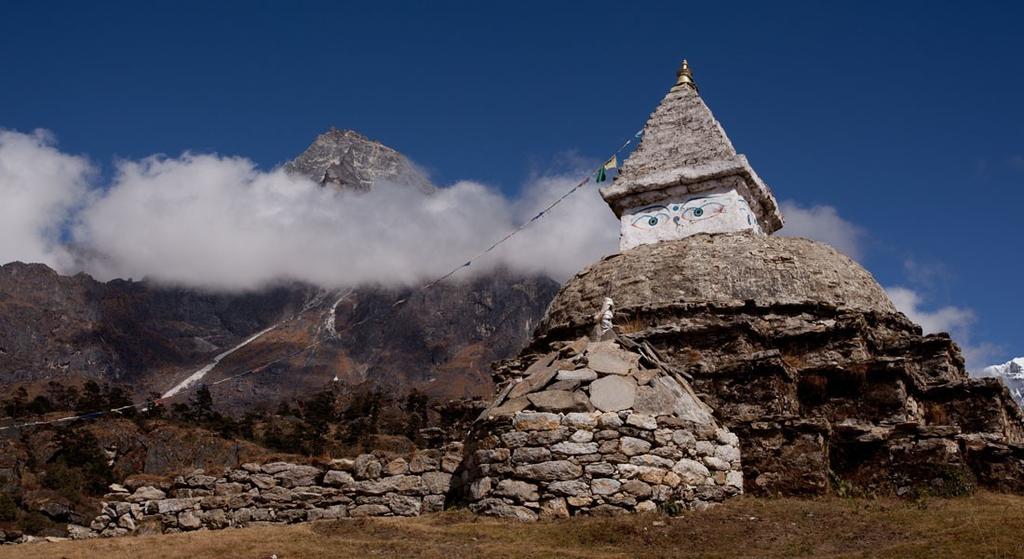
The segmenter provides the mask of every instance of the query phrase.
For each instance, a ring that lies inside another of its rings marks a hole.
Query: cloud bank
[[[372,284],[408,285],[427,281],[447,272],[527,220],[577,182],[578,175],[533,178],[512,200],[480,183],[462,181],[429,195],[401,185],[380,183],[369,193],[342,192],[278,170],[263,171],[247,158],[187,153],[179,157],[155,156],[136,161],[119,161],[108,184],[96,184],[94,169],[86,158],[61,152],[48,132],[0,132],[0,261],[43,262],[63,273],[85,271],[102,280],[120,277],[215,290],[249,290],[284,281],[302,281],[326,287]],[[502,264],[520,272],[545,274],[561,280],[618,248],[618,223],[592,185],[574,194],[546,216],[456,277],[467,277]],[[886,289],[897,307],[927,332],[948,332],[961,343],[970,370],[979,370],[996,350],[991,344],[971,344],[971,327],[977,318],[972,310],[951,305],[928,311],[920,292],[897,285]],[[857,259],[862,258],[865,230],[841,217],[834,207],[784,201],[781,205],[787,221],[782,235],[802,236],[825,242]]]
[[[932,310],[926,310],[924,298],[920,293],[907,287],[894,286],[884,288],[895,306],[912,321],[920,325],[925,334],[945,332],[957,341],[963,351],[967,370],[975,375],[980,375],[981,371],[998,352],[998,348],[993,344],[985,342],[975,343],[972,339],[971,328],[978,318],[972,309],[954,306],[945,306]]]
[[[574,184],[574,177],[544,177],[531,181],[514,200],[478,183],[462,181],[428,196],[408,187],[381,182],[370,193],[356,194],[323,187],[280,170],[262,171],[246,158],[190,154],[118,162],[110,184],[89,184],[91,169],[85,159],[60,153],[47,135],[4,132],[0,139],[0,193],[16,202],[5,206],[0,223],[0,261],[22,260],[46,263],[65,273],[82,269],[100,279],[122,277],[219,290],[254,289],[280,281],[299,280],[327,287],[367,284],[412,284],[443,274],[529,218]],[[593,188],[588,188],[567,199],[556,210],[471,267],[470,274],[504,264],[520,271],[543,273],[562,279],[617,248],[617,222]]]
[[[778,235],[797,237],[804,237],[820,241],[830,245],[856,260],[863,256],[862,245],[865,233],[862,228],[842,218],[834,207],[825,205],[818,205],[806,207],[790,200],[780,202],[780,207],[785,218],[785,225]]]
[[[89,192],[88,181],[94,172],[86,159],[62,153],[55,148],[52,136],[40,129],[29,135],[0,129],[0,263],[16,260],[45,263],[59,269],[66,269],[73,265],[73,258],[67,249],[62,234],[66,223],[86,200]]]
[[[893,286],[884,288],[895,306],[912,321],[920,325],[926,334],[943,332],[948,333],[961,347],[968,371],[976,375],[999,353],[999,348],[992,343],[974,341],[972,331],[977,318],[976,313],[970,308],[955,306],[930,307],[921,291],[902,286]],[[864,246],[867,231],[842,217],[834,207],[825,205],[805,206],[793,201],[782,201],[780,205],[786,220],[785,227],[780,231],[779,235],[805,237],[829,244],[856,260],[862,259],[865,253]],[[904,269],[907,279],[914,283],[930,284],[935,282],[947,273],[940,265],[925,265],[911,259],[905,262]]]

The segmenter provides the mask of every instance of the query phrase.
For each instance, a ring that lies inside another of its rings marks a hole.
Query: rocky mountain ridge
[[[340,189],[361,192],[369,191],[377,181],[384,181],[414,188],[419,191],[428,194],[436,190],[424,173],[402,154],[391,148],[354,131],[331,129],[317,137],[311,145],[297,158],[285,164],[284,169],[308,177],[323,186],[330,185]]]

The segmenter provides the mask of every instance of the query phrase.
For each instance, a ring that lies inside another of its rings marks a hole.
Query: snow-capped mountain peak
[[[1008,387],[1015,400],[1024,407],[1024,357],[1017,357],[1003,364],[989,366],[982,369],[982,376],[1001,378]]]

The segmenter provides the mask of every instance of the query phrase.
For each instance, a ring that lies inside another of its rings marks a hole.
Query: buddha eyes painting
[[[712,195],[693,198],[681,203],[666,205],[655,205],[640,209],[634,216],[631,222],[632,226],[641,229],[651,229],[663,226],[671,221],[678,228],[684,227],[689,223],[711,219],[725,212],[730,198],[722,195]]]
[[[714,217],[724,212],[726,207],[723,203],[709,200],[713,197],[707,197],[688,201],[681,211],[680,216],[687,221],[698,221]]]
[[[670,216],[668,206],[652,206],[639,210],[636,217],[632,220],[632,226],[641,229],[651,229],[660,226],[669,221]]]

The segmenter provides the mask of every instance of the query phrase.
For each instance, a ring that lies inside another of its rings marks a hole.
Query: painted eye
[[[690,221],[697,221],[710,218],[720,214],[724,211],[725,207],[723,204],[716,202],[707,202],[699,206],[687,208],[682,212],[683,217]]]
[[[671,211],[677,211],[679,210],[679,206],[677,205],[673,205],[671,209],[673,210]]]
[[[656,227],[669,220],[669,216],[663,212],[658,212],[656,213],[649,213],[641,214],[634,218],[631,224],[635,227],[643,229],[647,229]]]

